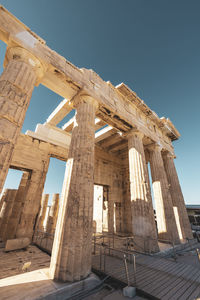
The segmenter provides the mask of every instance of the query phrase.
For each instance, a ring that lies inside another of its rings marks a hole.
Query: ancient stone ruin
[[[0,39],[7,44],[7,48],[4,63],[4,70],[0,77],[0,150],[0,186],[2,191],[9,168],[23,170],[23,175],[18,190],[5,190],[1,198],[0,227],[0,237],[2,241],[27,238],[37,244],[39,236],[44,229],[44,221],[48,203],[48,195],[42,195],[50,158],[54,157],[67,163],[61,196],[55,193],[44,230],[50,235],[46,245],[39,245],[51,252],[50,274],[54,280],[74,282],[87,277],[91,270],[92,248],[92,240],[94,232],[99,233],[106,232],[111,235],[132,236],[134,246],[137,251],[154,253],[159,251],[159,241],[165,241],[175,244],[185,243],[187,239],[192,239],[192,234],[174,162],[175,155],[172,142],[179,138],[180,134],[169,119],[159,117],[124,83],[114,86],[109,82],[105,82],[92,70],[76,67],[46,45],[45,41],[1,6],[0,11]],[[41,84],[64,98],[64,99],[47,119],[45,124],[38,124],[34,132],[28,131],[22,135],[21,130],[34,87]],[[156,206],[156,223],[153,208],[148,165],[150,165],[153,193]],[[77,113],[60,129],[59,124],[74,108]]]

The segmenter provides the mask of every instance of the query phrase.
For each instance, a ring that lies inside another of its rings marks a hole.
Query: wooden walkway
[[[167,259],[154,257],[143,255],[138,255],[136,258],[136,287],[147,295],[151,295],[154,299],[173,300],[178,300],[176,299],[184,300],[188,299],[193,300],[200,299],[200,266],[195,267],[190,265],[185,264],[172,261]],[[94,255],[92,263],[94,270],[100,271],[118,280],[127,284],[125,269],[123,260],[116,257],[106,255],[106,262],[102,261],[101,270],[100,269],[100,255]],[[131,285],[135,285],[133,269],[133,264],[128,263],[128,266]],[[105,264],[105,270],[103,270]]]

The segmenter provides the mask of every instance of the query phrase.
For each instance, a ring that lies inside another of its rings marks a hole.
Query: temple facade
[[[18,190],[5,190],[1,197],[0,208],[0,237],[2,241],[24,237],[34,241],[36,232],[43,229],[45,215],[48,204],[48,195],[42,195],[48,169],[50,158],[54,157],[66,162],[66,168],[61,196],[54,194],[52,206],[49,211],[46,227],[47,232],[52,235],[50,275],[56,280],[73,282],[87,277],[91,270],[92,240],[94,232],[107,232],[112,235],[119,234],[132,236],[137,251],[159,252],[159,241],[180,244],[193,237],[174,161],[175,155],[172,142],[179,138],[180,134],[169,119],[159,117],[124,82],[115,87],[109,82],[105,82],[92,70],[76,67],[46,45],[45,41],[1,6],[0,11],[0,39],[7,44],[7,48],[4,63],[4,70],[0,77],[0,188],[2,192],[9,168],[23,170],[23,175]],[[28,131],[22,135],[21,130],[33,90],[39,83],[43,85],[64,98],[64,99],[46,120],[45,124],[38,124],[34,132]],[[74,109],[76,114],[62,127],[58,124]],[[151,189],[155,200],[156,222],[155,220]]]

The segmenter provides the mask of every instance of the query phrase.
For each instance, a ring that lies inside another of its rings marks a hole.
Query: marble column
[[[52,203],[49,213],[46,227],[46,232],[50,234],[54,234],[56,225],[58,212],[59,202],[59,194],[57,193],[58,194],[53,194]]]
[[[173,209],[172,201],[166,174],[163,161],[161,152],[162,148],[156,144],[149,147],[150,153],[150,163],[152,180],[153,190],[156,207],[157,225],[158,229],[158,233],[159,239],[168,241],[173,242],[176,244],[180,243],[178,232]]]
[[[3,205],[8,193],[9,189],[5,189],[1,194],[0,203],[0,212],[1,214],[1,210],[3,206]]]
[[[74,104],[76,108],[76,114],[67,163],[58,217],[52,253],[50,268],[50,275],[56,280],[73,282],[87,277],[91,270],[92,239],[93,223],[93,204],[94,182],[94,149],[95,127],[95,112],[97,108],[97,102],[89,96],[80,96],[78,103]]]
[[[25,197],[30,178],[30,172],[23,172],[23,173],[18,190],[17,191],[15,199],[13,206],[12,212],[10,216],[9,221],[7,228],[7,234],[6,232],[7,238],[8,239],[14,239],[15,237],[16,229],[19,222],[19,220],[22,209],[24,202]]]
[[[148,172],[146,163],[144,150],[143,143],[143,133],[136,131],[132,131],[128,136],[129,165],[130,185],[131,206],[132,218],[132,232],[136,246],[138,250],[147,251],[157,251],[159,250],[158,246],[156,228],[153,209],[150,188],[148,178]]]
[[[28,188],[27,189],[23,207],[20,217],[16,232],[16,237],[18,238],[23,237],[27,237],[31,239],[32,239],[34,231],[35,230],[37,217],[39,213],[41,199],[48,169],[49,161],[49,157],[45,159],[47,160],[43,160],[43,170],[32,170]]]
[[[1,193],[7,174],[12,157],[13,149],[22,127],[27,109],[28,108],[34,86],[37,84],[37,80],[42,72],[42,67],[39,61],[25,49],[18,47],[13,48],[8,48],[6,52],[5,63],[4,62],[5,68],[0,78],[0,191]]]
[[[164,151],[163,156],[164,165],[169,185],[170,193],[171,193],[173,208],[174,206],[175,217],[179,233],[179,235],[180,239],[184,241],[184,240],[188,238],[191,239],[193,238],[191,227],[185,205],[184,199],[179,181],[174,162],[174,157],[169,152],[165,152]]]
[[[10,215],[11,215],[13,206],[15,199],[17,191],[16,189],[8,189],[7,197],[4,199],[4,203],[1,211],[0,218],[0,239],[4,241],[8,240],[7,239],[6,233]]]
[[[124,160],[125,165],[122,172],[123,172],[123,177],[122,175],[123,180],[122,184],[123,190],[123,232],[130,235],[132,234],[132,223],[131,206],[130,187],[129,165],[128,155],[128,151],[127,153],[127,157],[125,161]]]
[[[49,194],[43,194],[42,197],[41,202],[41,206],[39,214],[37,223],[36,228],[36,230],[44,231],[44,227],[43,225],[47,211],[47,209],[49,198]]]
[[[113,185],[110,188],[109,186],[108,195],[108,233],[113,234],[115,230],[115,221],[114,218],[115,220],[114,212],[115,214],[114,209],[114,200]]]

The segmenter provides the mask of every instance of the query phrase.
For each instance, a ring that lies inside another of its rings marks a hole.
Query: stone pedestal
[[[0,78],[0,191],[2,190],[4,183],[10,164],[15,143],[22,127],[33,89],[36,82],[38,70],[40,66],[40,62],[27,51],[24,49],[18,47],[14,48],[9,48],[6,53],[5,63],[6,65],[4,70]]]
[[[92,240],[93,218],[93,204],[94,182],[94,146],[95,124],[95,119],[96,101],[88,96],[81,96],[80,102],[76,104],[76,114],[67,163],[58,217],[52,253],[50,268],[51,275],[55,280],[68,281],[72,282],[87,277],[90,272],[91,268]]]
[[[7,239],[7,228],[9,221],[10,216],[12,212],[12,210],[16,195],[17,191],[16,189],[8,189],[7,192],[1,211],[0,216],[0,239],[3,239],[1,240],[6,241]]]
[[[168,183],[167,178],[164,167],[164,165],[161,153],[161,148],[159,145],[155,145],[149,148],[150,152],[150,161],[152,180],[153,189],[156,208],[157,223],[159,240],[160,239],[172,242],[176,244],[180,243],[180,241],[176,224],[174,214],[171,196]]]
[[[10,216],[7,228],[7,239],[14,239],[15,237],[16,229],[19,222],[19,220],[24,202],[25,196],[26,198],[26,193],[29,182],[30,177],[30,173],[28,172],[24,172],[21,179],[19,187],[16,194],[15,200],[13,206],[12,212]]]
[[[173,157],[170,153],[164,152],[163,157],[164,165],[169,185],[173,205],[175,212],[175,217],[177,225],[179,229],[179,235],[180,239],[184,241],[184,240],[188,238],[191,239],[193,238],[191,227],[186,209],[182,192],[175,166]]]
[[[52,235],[54,234],[56,225],[58,212],[59,200],[59,194],[53,194],[52,204],[50,209],[47,221],[46,230],[46,232]]]
[[[136,246],[138,250],[147,251],[157,251],[159,250],[158,246],[155,221],[153,209],[149,183],[148,176],[148,171],[147,169],[144,151],[142,139],[144,134],[134,131],[128,135],[129,164],[130,184],[131,205],[132,219],[132,231]]]

